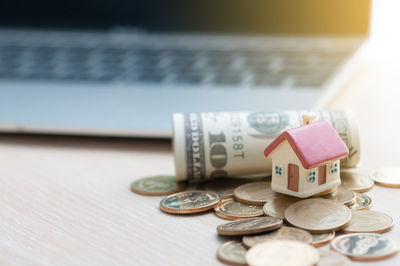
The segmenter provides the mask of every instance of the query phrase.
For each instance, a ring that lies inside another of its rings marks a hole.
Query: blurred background
[[[372,9],[371,28],[371,32],[369,44],[372,49],[370,51],[370,55],[383,57],[387,59],[392,58],[393,60],[396,56],[392,57],[399,46],[400,42],[400,34],[397,33],[397,28],[400,22],[400,19],[396,11],[400,8],[400,4],[398,1],[390,0],[383,0],[381,1],[373,1]]]
[[[35,136],[29,134],[42,134],[171,138],[171,112],[297,109],[342,108],[351,109],[357,115],[361,146],[361,165],[355,171],[366,174],[385,166],[400,165],[400,144],[398,140],[400,105],[400,38],[398,34],[400,2],[396,0],[354,1],[312,1],[294,0],[241,2],[283,4],[268,14],[272,29],[285,30],[286,19],[298,30],[314,30],[314,34],[294,34],[288,30],[285,34],[242,34],[243,30],[227,34],[223,32],[203,33],[201,27],[208,27],[209,9],[202,23],[190,24],[193,33],[149,32],[119,22],[123,20],[144,20],[155,29],[165,23],[169,27],[186,27],[170,17],[162,23],[158,16],[165,16],[170,6],[163,1],[14,1],[0,1],[0,168],[2,211],[6,236],[0,243],[0,253],[6,261],[46,264],[50,261],[74,264],[78,261],[108,263],[114,261],[128,264],[134,261],[154,261],[154,251],[168,263],[187,260],[193,253],[193,245],[183,242],[187,240],[196,245],[198,257],[216,264],[215,251],[220,241],[209,235],[216,234],[212,216],[175,217],[162,215],[157,207],[159,198],[141,197],[130,192],[128,186],[135,178],[175,172],[171,141],[138,139]],[[397,189],[375,186],[370,195],[374,201],[374,209],[390,214],[396,221],[400,221]],[[231,18],[232,24],[224,24],[232,31],[258,18],[247,10]],[[399,265],[399,255],[373,265]],[[239,11],[228,3],[219,13]],[[331,34],[334,26],[350,35]],[[398,225],[389,233],[395,238],[400,234]],[[261,9],[248,6],[251,10],[265,18]],[[200,8],[194,13],[182,13],[190,20]],[[107,252],[99,257],[99,246]],[[317,33],[316,29],[325,25],[322,32]],[[176,241],[184,243],[177,250]],[[213,23],[223,21],[214,16]],[[362,35],[351,34],[358,29]],[[143,12],[132,8],[136,4]],[[332,22],[324,24],[324,17]],[[159,237],[167,231],[167,237]],[[329,3],[321,7],[320,2]]]
[[[0,131],[18,133],[93,135],[170,138],[171,134],[171,114],[175,112],[230,111],[264,109],[270,110],[323,108],[348,84],[363,67],[362,59],[374,57],[383,60],[392,60],[400,41],[397,32],[399,3],[392,0],[319,1],[315,0],[227,1],[138,1],[91,1],[35,1],[20,0],[0,2]]]

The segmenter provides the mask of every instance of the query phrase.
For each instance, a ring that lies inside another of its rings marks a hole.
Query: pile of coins
[[[210,181],[202,184],[195,189],[186,190],[186,184],[177,182],[173,176],[158,176],[140,179],[131,184],[131,191],[146,195],[168,195],[160,203],[160,209],[165,212],[175,214],[185,214],[203,212],[213,210],[217,216],[231,221],[217,226],[217,234],[234,238],[220,246],[217,252],[218,259],[223,263],[235,265],[301,265],[350,265],[350,259],[364,261],[383,259],[396,254],[399,249],[397,242],[381,234],[393,229],[394,220],[388,215],[378,211],[371,211],[372,199],[363,193],[374,187],[374,180],[387,186],[400,186],[400,175],[398,179],[392,179],[394,170],[381,169],[372,173],[370,177],[351,172],[341,172],[342,184],[336,188],[307,199],[302,199],[281,194],[273,191],[268,177],[261,180],[245,180],[227,179]],[[328,243],[332,246],[330,251],[316,249]],[[290,250],[290,256],[281,256]],[[236,240],[239,235],[241,241]]]

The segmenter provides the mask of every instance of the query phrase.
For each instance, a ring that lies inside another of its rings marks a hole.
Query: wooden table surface
[[[216,258],[216,252],[219,245],[228,239],[217,235],[216,226],[226,221],[216,216],[211,212],[205,214],[184,216],[168,215],[160,211],[158,207],[161,197],[140,196],[129,191],[131,181],[145,176],[174,173],[170,141],[135,139],[116,139],[40,136],[0,135],[0,265],[141,265],[212,265],[219,264]],[[362,163],[358,170],[366,174],[376,168],[387,165],[400,165],[399,119],[400,115],[400,63],[393,57],[370,56],[367,52],[361,59],[361,66],[355,75],[329,104],[330,108],[350,108],[358,115],[361,138]],[[373,200],[373,209],[390,214],[396,222],[394,229],[386,234],[400,241],[400,189],[375,186],[368,194]],[[369,265],[400,265],[400,254],[392,258]]]

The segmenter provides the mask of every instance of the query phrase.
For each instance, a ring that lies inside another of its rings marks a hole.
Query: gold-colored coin
[[[259,177],[251,178],[236,178],[238,179],[230,178],[226,178],[214,179],[200,184],[200,188],[209,191],[213,191],[218,193],[222,199],[229,198],[233,197],[233,191],[238,187],[241,185],[253,182],[260,181],[270,180],[270,175],[268,176]]]
[[[340,186],[339,186],[337,190],[337,194],[333,194],[318,196],[325,199],[329,199],[334,200],[347,206],[350,206],[354,204],[356,200],[356,193],[344,187]]]
[[[367,176],[358,173],[350,172],[341,172],[340,174],[341,182],[341,186],[347,188],[352,191],[361,193],[370,190],[374,185],[374,181],[370,178]]]
[[[353,234],[348,234],[337,237],[331,242],[331,247],[336,251],[344,255],[349,256],[352,260],[366,261],[370,261],[384,259],[390,257],[394,255],[399,251],[399,247],[396,241],[386,236],[380,234],[360,233]]]
[[[332,200],[317,198],[308,199],[299,201],[289,206],[285,212],[285,218],[290,224],[308,231],[312,233],[326,233],[338,230],[344,226],[351,218],[351,212],[349,208],[342,204]]]
[[[246,204],[257,205],[263,205],[269,200],[271,200],[276,197],[276,193],[271,189],[271,182],[265,181],[260,182],[254,182],[246,184],[240,186],[234,190],[234,198],[238,201]]]
[[[370,177],[378,184],[383,185],[381,186],[396,187],[400,187],[400,167],[385,167],[387,168],[383,168],[373,171],[370,175]]]
[[[247,247],[252,247],[260,243],[273,240],[291,240],[300,241],[309,244],[312,240],[312,235],[308,232],[304,230],[293,227],[283,226],[275,231],[265,234],[250,236],[244,236],[242,239],[243,244]]]
[[[261,206],[249,205],[238,202],[233,199],[224,199],[226,200],[222,200],[220,204],[214,208],[215,212],[216,215],[222,218],[227,219],[234,220],[244,218],[249,218],[253,217],[262,216],[263,214],[263,210]]]
[[[393,228],[394,224],[393,218],[388,215],[381,212],[375,211],[352,211],[352,217],[346,226],[342,230],[346,233],[383,233],[389,231]]]
[[[345,256],[337,252],[329,250],[324,250],[320,249],[322,250],[318,250],[320,257],[318,262],[318,266],[349,266],[351,265],[351,261]]]
[[[185,189],[186,184],[182,182],[177,182],[177,181],[175,176],[167,176],[161,175],[159,176],[153,176],[139,179],[132,182],[130,187],[131,191],[139,194],[146,195],[152,195],[156,196],[167,195],[181,191]]]
[[[160,203],[160,209],[165,212],[169,213],[178,214],[187,214],[201,212],[206,211],[213,208],[218,204],[220,200],[220,196],[215,192],[203,191],[187,191],[170,195],[163,199]]]
[[[234,265],[246,265],[246,262],[245,255],[247,251],[243,244],[237,241],[233,240],[225,243],[220,246],[217,252],[217,256],[220,261],[227,264]]]
[[[337,191],[338,187],[339,186],[334,187],[330,189],[326,190],[315,195],[316,196],[329,195],[333,196],[332,197],[337,195]]]
[[[311,244],[315,247],[319,247],[324,245],[328,243],[334,238],[335,234],[334,230],[333,232],[318,234],[311,234],[312,236],[312,240]]]
[[[356,193],[356,202],[352,205],[348,207],[352,210],[369,210],[372,206],[372,201],[370,197],[364,194],[358,193]]]
[[[250,218],[238,220],[224,224],[219,225],[217,228],[217,232],[221,235],[227,235],[231,236],[238,235],[246,235],[260,233],[275,230],[282,226],[282,220],[278,218],[274,217],[258,217],[254,218]]]
[[[245,180],[241,179],[239,180],[225,179],[219,179],[217,180],[212,180],[202,184],[202,188],[205,190],[209,191],[213,191],[219,194],[222,199],[233,197],[233,193],[234,189],[235,189],[241,185],[248,183],[249,183],[249,180]]]
[[[284,196],[285,195],[281,195],[273,199],[266,202],[263,207],[263,210],[266,215],[273,217],[277,217],[283,219],[284,219],[284,213],[287,207],[296,202],[301,200],[300,198]]]
[[[319,259],[319,254],[317,249],[305,243],[299,241],[287,240],[272,240],[256,245],[247,251],[246,255],[246,259],[247,263],[251,266],[255,265],[272,266],[307,266],[316,265]]]

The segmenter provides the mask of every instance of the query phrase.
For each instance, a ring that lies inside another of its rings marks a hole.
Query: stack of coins
[[[342,185],[308,199],[302,199],[285,195],[272,191],[269,178],[249,180],[222,179],[201,184],[200,187],[187,189],[185,184],[177,182],[173,176],[158,176],[140,179],[131,184],[131,191],[145,195],[169,195],[160,201],[160,209],[165,212],[180,215],[213,211],[218,217],[231,221],[217,225],[217,233],[234,239],[220,245],[216,257],[225,264],[238,265],[313,265],[319,263],[323,265],[350,265],[350,259],[363,261],[383,259],[396,254],[399,249],[397,242],[381,234],[393,229],[394,220],[387,214],[377,211],[371,211],[372,199],[363,193],[373,188],[375,181],[386,186],[400,187],[400,169],[391,168],[374,171],[370,177],[351,172],[341,172]],[[327,251],[316,249],[330,243],[332,250]],[[367,241],[370,248],[357,249],[359,245],[364,245]],[[288,249],[292,250],[290,256],[277,256],[285,253]],[[238,242],[238,236],[243,240]],[[393,177],[397,173],[398,179]]]

